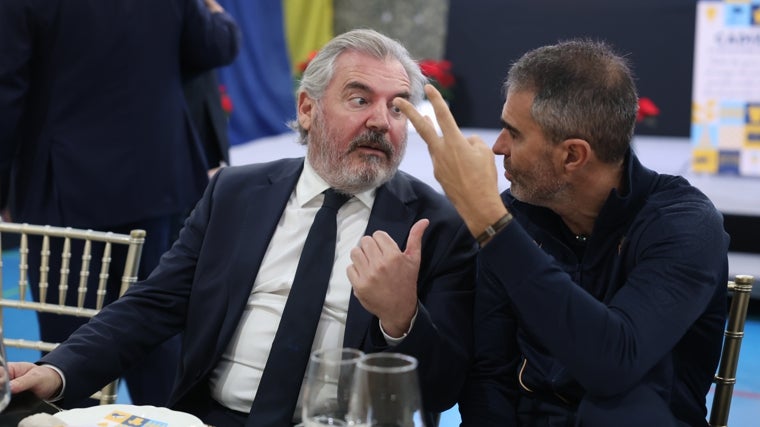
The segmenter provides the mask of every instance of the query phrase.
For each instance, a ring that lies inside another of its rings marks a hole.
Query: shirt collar
[[[296,185],[295,194],[296,200],[299,206],[303,207],[329,188],[331,187],[313,168],[307,158],[305,158],[303,170]],[[366,207],[371,209],[376,195],[377,188],[373,188],[354,195],[355,198],[362,202]]]

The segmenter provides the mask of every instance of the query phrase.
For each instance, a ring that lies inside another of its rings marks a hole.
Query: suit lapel
[[[228,312],[218,338],[219,345],[223,350],[239,324],[240,318],[248,300],[262,261],[283,211],[297,181],[303,166],[302,160],[297,167],[289,168],[283,172],[277,172],[270,175],[267,184],[251,186],[248,193],[239,195],[240,199],[247,201],[245,217],[239,231],[239,237],[234,240],[239,246],[229,253],[238,258],[229,264],[235,269],[230,275],[230,283],[235,284],[224,287],[228,290],[227,301]]]
[[[236,329],[272,236],[286,203],[297,181],[303,166],[302,160],[297,167],[291,168],[284,172],[271,175],[267,184],[251,186],[250,192],[241,195],[239,199],[248,201],[245,207],[246,212],[239,238],[235,239],[239,246],[230,252],[239,258],[230,264],[235,268],[230,277],[231,282],[239,285],[224,287],[228,290],[227,301],[228,312],[219,334],[218,347],[223,350]],[[392,180],[379,188],[366,230],[364,235],[371,235],[374,231],[381,230],[387,232],[403,250],[405,246],[409,230],[416,219],[414,206],[416,195],[404,174],[398,172]],[[350,299],[344,341],[345,346],[358,348],[362,347],[373,316],[364,308],[352,293]]]
[[[370,235],[378,230],[386,231],[399,246],[403,250],[406,244],[406,240],[410,229],[414,222],[416,210],[412,209],[413,204],[416,200],[416,196],[405,176],[399,171],[393,179],[378,189],[373,207],[366,230],[364,235]],[[361,304],[352,292],[350,299],[344,338],[344,346],[356,348],[362,348],[373,316]]]

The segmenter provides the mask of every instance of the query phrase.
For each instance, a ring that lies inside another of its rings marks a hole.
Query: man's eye
[[[364,98],[360,97],[350,98],[350,102],[358,106],[365,105],[367,104],[367,100]]]
[[[391,105],[390,110],[394,115],[398,115],[402,114],[400,108],[393,105]]]

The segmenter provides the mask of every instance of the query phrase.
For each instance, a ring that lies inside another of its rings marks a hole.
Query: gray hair
[[[626,59],[614,53],[609,45],[600,41],[576,39],[538,48],[527,53],[514,63],[510,69],[503,88],[506,96],[512,91],[530,91],[535,94],[531,114],[549,140],[556,143],[572,137],[586,140],[599,159],[607,164],[623,160],[632,140],[638,108],[638,98],[631,70]]]
[[[301,93],[305,93],[314,100],[320,100],[333,77],[336,58],[346,51],[355,51],[379,59],[393,58],[399,61],[405,70],[409,78],[411,87],[410,102],[417,104],[423,99],[424,94],[423,90],[424,84],[429,81],[422,73],[417,62],[413,59],[407,49],[400,43],[376,31],[368,29],[355,29],[339,35],[326,44],[309,63],[300,81],[296,96],[297,101]],[[306,144],[307,132],[296,119],[289,123],[291,128],[299,132],[301,143]]]

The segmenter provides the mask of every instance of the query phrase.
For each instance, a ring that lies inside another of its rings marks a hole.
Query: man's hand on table
[[[12,394],[16,394],[28,390],[43,400],[48,400],[58,395],[63,384],[62,379],[58,373],[53,369],[47,366],[41,366],[26,362],[12,362],[8,364],[8,368],[11,380],[10,384]]]

